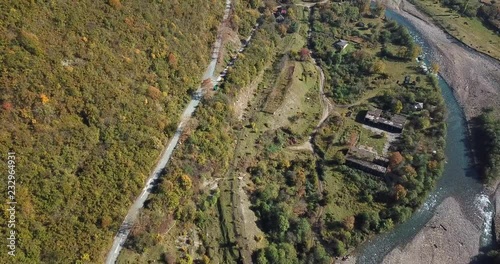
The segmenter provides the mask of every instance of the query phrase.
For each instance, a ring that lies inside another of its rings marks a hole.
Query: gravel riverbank
[[[470,263],[471,259],[479,253],[479,242],[481,233],[481,229],[475,224],[468,220],[462,210],[458,201],[453,198],[449,197],[442,202],[438,207],[434,216],[418,234],[406,245],[396,248],[385,257],[383,263],[389,264],[404,263],[453,263],[457,264],[464,263]]]

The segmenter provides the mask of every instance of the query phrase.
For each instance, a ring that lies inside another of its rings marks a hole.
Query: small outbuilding
[[[424,104],[422,102],[418,102],[414,105],[414,109],[417,110],[422,110],[424,108]]]
[[[333,44],[337,49],[342,50],[346,48],[348,46],[349,42],[345,40],[342,39]]]
[[[410,76],[405,76],[403,84],[406,85],[410,84],[411,80]]]

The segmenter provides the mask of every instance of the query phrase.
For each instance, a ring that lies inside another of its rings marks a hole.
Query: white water
[[[492,224],[494,213],[493,207],[488,196],[484,193],[480,193],[474,200],[474,204],[477,209],[476,215],[482,220],[483,224],[482,229],[483,231],[481,236],[480,247],[491,245],[493,241]]]

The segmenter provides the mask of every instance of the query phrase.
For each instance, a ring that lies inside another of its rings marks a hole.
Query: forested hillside
[[[210,48],[222,17],[224,1],[185,0],[109,1],[27,1],[7,0],[0,3],[0,148],[3,172],[7,170],[7,151],[16,152],[17,247],[15,260],[2,253],[0,263],[49,263],[102,262],[112,240],[131,202],[139,192],[168,137],[173,134],[181,110],[198,84],[209,58]],[[1,190],[6,190],[6,181],[1,181]],[[7,232],[6,226],[2,224],[2,234]]]

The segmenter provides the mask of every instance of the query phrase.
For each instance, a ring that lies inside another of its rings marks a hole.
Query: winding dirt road
[[[303,144],[294,146],[290,146],[289,149],[294,150],[303,151],[303,150],[307,151],[314,152],[312,145],[312,137],[318,130],[333,110],[334,106],[331,102],[326,96],[324,92],[324,84],[325,78],[324,73],[321,67],[320,67],[315,59],[311,58],[311,61],[314,63],[317,70],[320,74],[319,83],[319,87],[320,103],[323,109],[322,116],[317,125],[310,136],[309,135],[308,141],[304,142]],[[315,3],[307,3],[303,2],[296,5],[298,6],[303,6],[309,8],[317,4],[327,3],[327,0]],[[309,34],[308,38],[311,36]],[[312,56],[312,50],[311,53]]]

